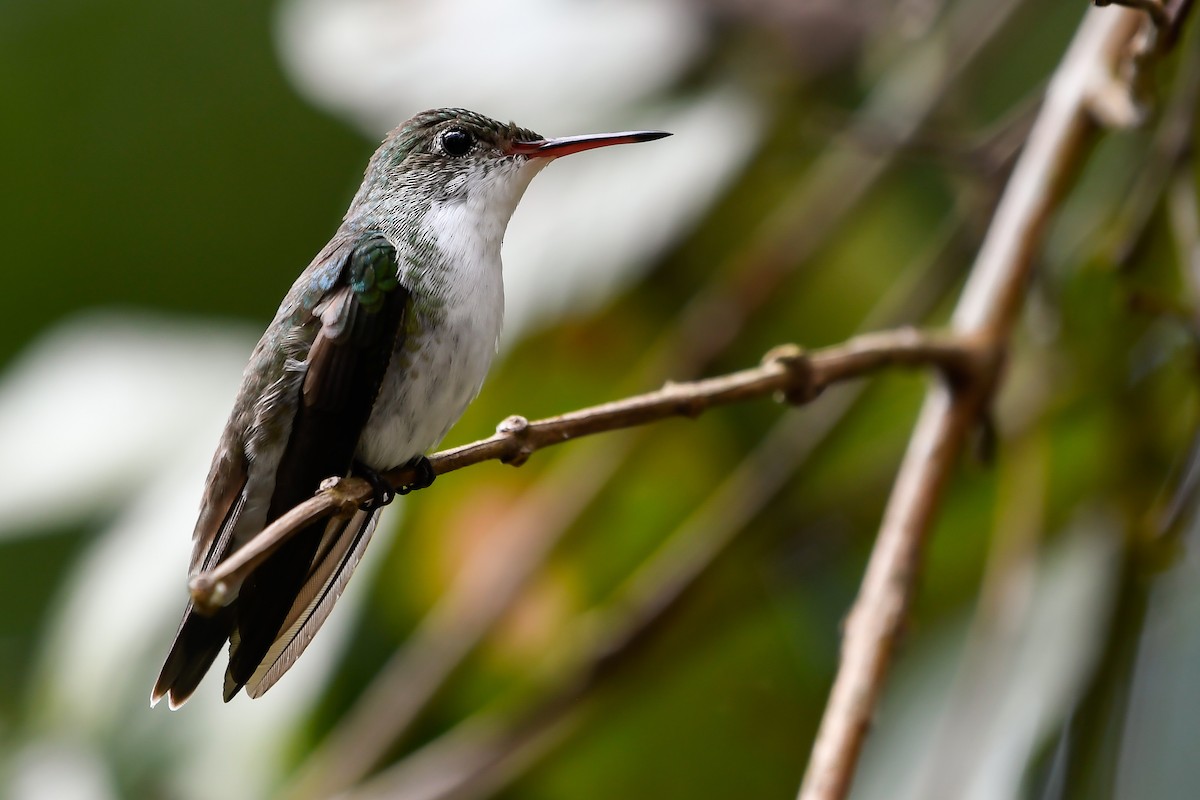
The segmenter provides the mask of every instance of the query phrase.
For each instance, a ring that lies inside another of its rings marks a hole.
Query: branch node
[[[670,380],[665,380],[660,389],[660,394],[666,398],[670,398],[672,408],[677,415],[692,419],[698,418],[710,407],[703,397],[695,396],[689,392],[686,384]]]
[[[991,396],[1004,369],[1007,357],[1007,345],[1004,340],[995,338],[988,331],[973,335],[962,336],[963,353],[961,358],[948,361],[942,367],[942,374],[953,391],[960,393],[969,390],[980,392],[984,396]]]
[[[190,593],[195,609],[206,616],[214,613],[220,608],[228,604],[231,600],[228,584],[224,581],[214,581],[205,571],[191,577],[188,584]]]
[[[365,494],[363,490],[369,486],[365,480],[333,476],[323,480],[319,486],[319,491],[328,494],[335,505],[335,509],[332,516],[343,517],[350,515],[357,511],[365,499]]]
[[[512,445],[511,452],[505,454],[499,459],[504,463],[514,467],[523,465],[536,448],[532,444],[529,440],[530,423],[526,417],[518,415],[511,415],[498,424],[496,430],[497,434],[505,436]]]
[[[1090,115],[1097,124],[1110,129],[1129,129],[1139,127],[1145,122],[1149,114],[1148,105],[1138,97],[1134,84],[1136,77],[1098,76],[1093,79],[1087,99],[1087,108]]]
[[[779,401],[795,405],[802,405],[812,401],[821,394],[823,387],[819,386],[814,378],[814,372],[810,358],[803,348],[794,344],[785,344],[773,348],[764,355],[762,361],[763,365],[777,365],[783,368],[788,374],[789,383],[777,395]]]

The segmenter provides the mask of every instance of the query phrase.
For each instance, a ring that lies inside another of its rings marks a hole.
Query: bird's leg
[[[427,488],[433,483],[436,475],[428,458],[421,454],[407,462],[405,466],[416,471],[416,478],[410,483],[396,489],[396,494],[405,495],[412,491]]]
[[[394,499],[397,493],[389,481],[384,478],[379,471],[355,459],[351,472],[367,481],[372,486],[373,494],[371,498],[363,503],[362,508],[368,510],[381,508],[391,503]]]

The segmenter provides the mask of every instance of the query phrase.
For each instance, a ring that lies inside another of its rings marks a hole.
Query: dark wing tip
[[[190,699],[192,692],[181,692],[169,687],[163,686],[161,682],[156,684],[150,695],[150,708],[155,708],[160,701],[165,697],[167,701],[168,708],[172,711],[178,710]]]
[[[226,673],[223,690],[223,700],[227,703],[231,701],[238,693],[245,684],[241,681],[236,680],[233,676],[230,668]]]
[[[229,608],[222,609],[212,617],[201,616],[189,605],[178,633],[151,693],[150,700],[152,708],[165,696],[172,711],[180,708],[193,694],[228,637],[231,612]]]

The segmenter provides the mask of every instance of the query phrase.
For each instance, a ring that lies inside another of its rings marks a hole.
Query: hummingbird
[[[230,649],[223,694],[228,703],[244,686],[251,697],[261,696],[295,663],[331,611],[367,546],[382,510],[395,494],[379,473],[405,464],[417,468],[418,479],[397,494],[430,485],[434,475],[425,454],[439,443],[479,391],[496,352],[504,305],[501,246],[509,220],[532,178],[555,158],[604,146],[651,141],[670,135],[661,131],[636,131],[552,138],[463,109],[447,108],[421,112],[390,132],[369,161],[363,180],[334,236],[295,281],[253,352],[209,471],[193,536],[191,575],[212,569],[288,510],[313,495],[327,477],[359,475],[371,482],[375,495],[348,518],[312,523],[281,544],[214,611],[189,603],[151,695],[151,707],[166,696],[170,709],[178,709],[193,693],[227,641]]]

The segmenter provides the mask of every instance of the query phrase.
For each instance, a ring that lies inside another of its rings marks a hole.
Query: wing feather
[[[255,348],[236,404],[211,469],[194,535],[191,573],[214,567],[278,516],[311,495],[325,477],[347,474],[391,355],[405,333],[411,297],[398,282],[396,251],[380,233],[342,230],[294,283],[269,332]],[[291,666],[323,623],[348,580],[374,530],[377,513],[361,512],[335,525],[318,524],[297,533],[247,578],[234,602],[210,616],[200,615],[189,601],[174,642],[150,697],[152,704],[166,696],[175,709],[191,695],[227,639],[230,645],[226,700],[253,677],[252,693],[259,696]],[[273,426],[282,424],[287,444],[271,456]]]
[[[329,615],[361,559],[378,521],[378,512],[358,510],[349,521],[333,520],[326,535],[330,547],[322,549],[322,554],[288,614],[282,631],[247,684],[248,694],[255,699],[268,690],[299,658]]]
[[[342,278],[311,310],[320,327],[308,351],[288,443],[275,476],[275,486],[266,517],[269,522],[312,495],[323,479],[350,472],[359,437],[368,419],[392,355],[406,331],[405,319],[411,305],[408,291],[397,282],[398,263],[395,250],[380,234],[361,237],[351,249]],[[355,528],[342,523],[335,547],[331,547],[332,528],[321,522],[298,531],[249,576],[242,587],[237,604],[238,642],[231,650],[226,679],[226,699],[270,668],[264,664],[283,664],[275,678],[294,662],[278,655],[297,639],[288,632],[298,624],[310,639],[327,615],[336,592],[318,617],[303,612],[310,604],[305,595],[320,594],[323,586],[336,584],[350,555],[362,552],[354,546],[361,533],[374,528],[361,519]],[[307,640],[291,650],[296,656],[307,644]],[[302,618],[316,620],[308,626]]]

